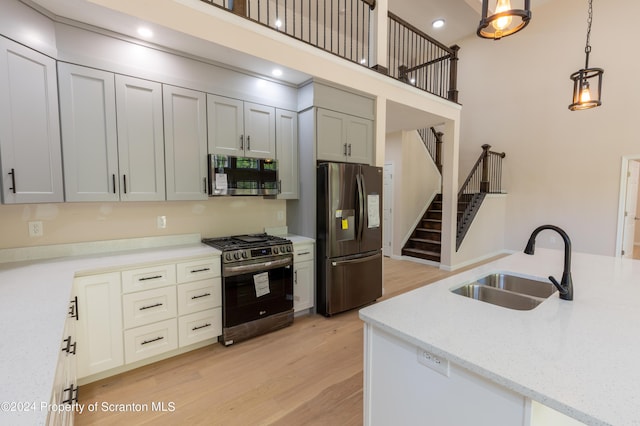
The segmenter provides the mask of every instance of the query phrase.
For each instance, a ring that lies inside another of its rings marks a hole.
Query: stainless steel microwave
[[[277,195],[279,191],[277,164],[276,160],[209,154],[209,196],[236,195]]]

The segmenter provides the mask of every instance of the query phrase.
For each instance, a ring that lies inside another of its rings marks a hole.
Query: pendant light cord
[[[588,26],[587,30],[585,50],[586,58],[586,62],[585,69],[589,69],[588,68],[589,53],[591,52],[590,39],[591,29],[593,17],[593,15],[592,0],[589,0],[588,15],[588,21],[587,19]]]

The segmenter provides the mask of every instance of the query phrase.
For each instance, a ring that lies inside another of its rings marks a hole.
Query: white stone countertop
[[[550,274],[560,280],[563,267],[563,251],[538,248],[533,256],[517,253],[359,310],[361,319],[414,345],[427,350],[505,387],[585,423],[593,425],[640,425],[640,261],[576,253],[572,253],[573,301],[560,300],[557,292],[531,311],[512,310],[454,294],[450,290],[494,272],[512,272],[518,275],[546,279]]]
[[[216,249],[200,243],[187,245],[157,248],[147,248],[117,253],[105,253],[45,260],[20,261],[0,264],[0,324],[2,340],[0,347],[0,425],[38,425],[46,422],[58,357],[62,347],[64,324],[68,314],[74,276],[80,273],[93,272],[99,273],[131,266],[199,257],[219,253]]]

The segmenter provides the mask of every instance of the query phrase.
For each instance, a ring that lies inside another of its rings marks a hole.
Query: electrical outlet
[[[31,221],[28,223],[29,229],[29,236],[32,237],[39,237],[43,236],[43,225],[41,221]]]
[[[421,348],[417,348],[417,357],[420,364],[424,365],[445,376],[449,378],[449,362],[447,359],[439,357]]]
[[[278,212],[277,210],[277,220],[281,221],[284,220],[284,211],[279,210]]]
[[[167,225],[166,216],[158,216],[157,219],[157,228],[160,229],[165,229]]]

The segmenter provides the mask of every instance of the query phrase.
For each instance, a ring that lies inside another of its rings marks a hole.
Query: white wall
[[[563,0],[535,8],[530,25],[520,33],[498,41],[471,38],[461,41],[459,72],[460,101],[463,105],[460,144],[460,170],[466,173],[479,154],[482,143],[490,143],[494,150],[506,152],[503,181],[508,192],[505,243],[507,249],[520,250],[535,226],[547,223],[558,225],[569,233],[576,251],[613,255],[615,250],[620,167],[622,155],[640,154],[640,132],[637,127],[638,113],[634,98],[640,93],[640,81],[637,77],[638,59],[636,46],[640,33],[636,20],[640,12],[640,3],[620,0],[595,2],[591,41],[592,48],[590,66],[604,68],[602,106],[591,110],[572,112],[567,108],[571,102],[572,84],[568,76],[584,66],[584,52],[587,22],[587,1]],[[539,246],[561,248],[561,238],[551,245],[552,233],[544,232],[538,239]]]
[[[426,148],[416,131],[404,131],[387,134],[385,148],[385,158],[387,162],[393,162],[395,171],[394,182],[394,202],[392,256],[400,256],[402,247],[412,232],[417,222],[421,218],[429,203],[440,190],[441,177]]]

